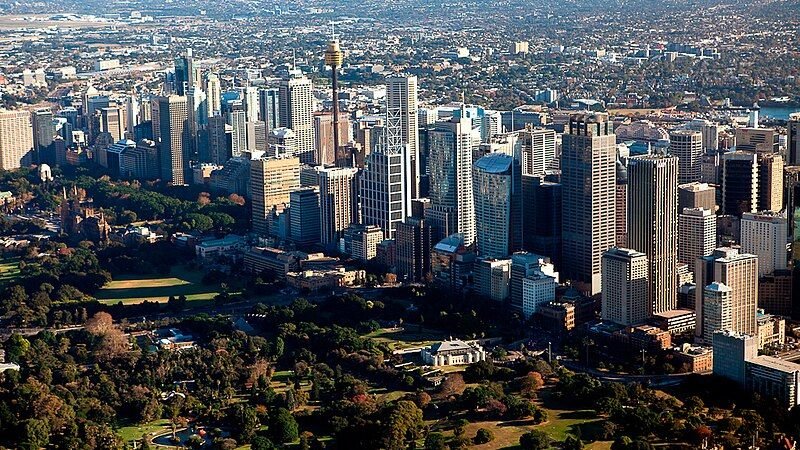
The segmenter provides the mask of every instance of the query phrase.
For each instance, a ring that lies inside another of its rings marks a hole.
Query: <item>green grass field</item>
[[[20,274],[19,266],[20,258],[10,258],[6,259],[0,260],[0,286],[4,285],[17,278]]]
[[[117,433],[123,440],[126,443],[132,440],[136,440],[141,439],[143,435],[149,435],[150,437],[170,430],[169,421],[168,419],[160,419],[146,424],[129,426],[118,428]]]
[[[438,341],[445,339],[447,336],[440,332],[434,330],[423,328],[420,330],[418,326],[414,325],[409,325],[402,329],[381,329],[367,335],[365,337],[373,339],[378,342],[386,343],[392,350],[397,350],[415,347],[426,346]]]
[[[170,296],[176,296],[185,295],[188,301],[204,301],[212,300],[221,290],[220,285],[205,285],[201,283],[202,273],[179,266],[172,268],[171,273],[167,275],[152,274],[144,275],[126,275],[118,276],[110,283],[97,292],[96,298],[104,303],[116,303],[120,301],[124,304],[133,304],[140,303],[146,300],[160,302],[166,302]]]

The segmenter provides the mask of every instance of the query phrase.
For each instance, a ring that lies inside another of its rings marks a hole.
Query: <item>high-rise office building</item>
[[[521,233],[520,188],[521,188],[520,173],[513,157],[502,153],[490,153],[477,161],[474,165],[473,177],[476,237],[478,256],[493,258],[499,258],[507,256],[520,248],[514,246],[513,235]]]
[[[208,104],[206,94],[199,86],[193,86],[187,89],[187,114],[188,112],[187,124],[191,141],[191,147],[187,152],[193,161],[197,161],[201,143],[201,131],[208,123]]]
[[[348,158],[341,150],[337,153],[334,149],[334,142],[333,129],[334,131],[333,116],[331,113],[320,113],[314,115],[314,130],[316,153],[314,160],[316,164],[327,165],[335,165],[339,167],[347,167],[352,166],[352,158]],[[347,113],[339,113],[338,130],[338,134],[340,141],[340,147],[344,145],[351,140],[351,125]]]
[[[431,258],[431,250],[433,246],[433,232],[431,227],[424,219],[408,217],[405,221],[397,224],[395,236],[397,273],[400,278],[413,282],[425,281],[430,276]]]
[[[553,279],[552,282],[559,283],[559,273],[555,271],[555,267],[548,257],[526,252],[517,252],[511,255],[511,259],[510,301],[512,308],[522,312],[524,309],[524,284],[523,280],[529,277],[533,277],[539,274],[547,276]],[[529,294],[529,307],[531,307],[531,299]],[[550,288],[543,287],[547,290]]]
[[[713,348],[713,374],[719,376],[730,379],[736,382],[741,386],[745,385],[747,361],[751,361],[758,356],[758,339],[755,335],[722,330],[713,334],[711,341]]]
[[[686,183],[678,186],[678,211],[683,211],[684,208],[701,208],[710,210],[712,213],[716,213],[717,209],[716,202],[716,189],[706,183]]]
[[[124,129],[123,116],[121,108],[115,106],[113,107],[102,108],[100,111],[100,131],[105,132],[110,134],[115,143],[124,138]]]
[[[678,250],[677,203],[678,158],[672,156],[652,155],[630,158],[628,166],[629,185],[628,198],[628,246],[647,255],[649,265],[650,307],[651,314],[657,314],[677,308],[677,254]]]
[[[33,127],[33,137],[36,161],[42,163],[55,164],[55,156],[52,150],[52,146],[53,140],[56,134],[55,126],[53,121],[54,115],[50,109],[38,109],[32,113],[31,119]]]
[[[613,132],[613,125],[607,114],[593,113],[572,116],[562,139],[561,167],[562,171],[562,260],[566,278],[572,280],[578,289],[591,295],[599,294],[601,286],[601,254],[615,245],[616,138]]]
[[[5,170],[10,170],[30,165],[33,161],[34,148],[33,133],[31,122],[31,113],[27,111],[14,111],[0,110],[0,169]]]
[[[419,142],[418,106],[417,91],[417,77],[413,75],[404,75],[400,74],[387,77],[387,92],[386,96],[387,110],[398,110],[400,119],[400,134],[402,138],[402,143],[406,145],[410,161],[410,169],[409,178],[411,187],[410,191],[411,199],[420,197],[419,187],[421,172]]]
[[[783,210],[784,178],[784,161],[782,155],[775,153],[759,155],[758,192],[758,211],[772,211],[777,212]]]
[[[310,164],[314,162],[315,154],[315,143],[313,125],[313,105],[312,82],[298,70],[292,70],[289,77],[281,81],[279,89],[279,121],[280,126],[292,129],[296,136],[297,142],[297,147],[295,155],[299,157],[302,163]]]
[[[601,319],[628,326],[643,323],[650,317],[649,299],[649,266],[647,256],[643,253],[631,249],[619,248],[612,248],[602,255],[602,292]]]
[[[730,291],[729,295],[725,293],[726,299],[723,305],[729,305],[730,315],[726,312],[716,315],[725,318],[726,324],[730,323],[730,330],[754,335],[758,332],[756,318],[758,295],[758,259],[756,255],[740,253],[737,249],[723,247],[717,249],[710,255],[702,257],[697,261],[695,268],[696,324],[695,331],[696,337],[703,338],[706,331],[705,314],[706,287],[715,282],[725,285]],[[718,331],[712,328],[710,332]]]
[[[736,151],[727,153],[722,156],[722,210],[724,214],[733,215],[739,217],[745,212],[756,212],[758,201],[758,171],[757,154],[749,152]]]
[[[716,233],[717,227],[716,223],[717,217],[710,210],[702,208],[684,208],[678,218],[678,262],[685,264],[693,271],[697,258],[711,254],[714,250],[716,246]]]
[[[248,152],[268,152],[268,136],[266,130],[266,124],[260,121],[246,122],[246,128],[247,148]]]
[[[458,233],[462,235],[466,246],[472,245],[475,241],[475,217],[472,172],[472,120],[463,118],[438,123],[428,134],[430,152],[429,161],[429,175],[431,182],[429,195],[434,209],[442,211],[448,217],[446,227],[449,233]],[[439,229],[443,228],[445,224],[435,224]]]
[[[216,115],[208,118],[208,123],[204,131],[206,144],[202,147],[203,151],[200,154],[200,161],[205,163],[209,162],[216,165],[222,165],[232,157],[229,144],[229,133],[226,132],[226,121],[224,117],[220,115]]]
[[[247,141],[247,128],[246,113],[244,110],[237,109],[227,112],[227,124],[232,127],[231,144],[231,154],[235,157],[240,156],[248,150]]]
[[[252,211],[252,231],[260,235],[266,235],[270,233],[268,221],[268,216],[275,206],[290,203],[290,193],[300,187],[300,163],[298,158],[289,157],[287,158],[264,158],[251,161],[250,182],[250,188]]]
[[[745,151],[763,154],[776,153],[778,149],[776,137],[777,137],[776,129],[766,128],[749,128],[736,128],[735,133],[737,151]]]
[[[306,246],[318,243],[320,238],[320,196],[318,187],[304,187],[290,191],[289,230],[289,239],[299,246]]]
[[[556,265],[561,265],[562,216],[561,212],[562,202],[562,184],[546,181],[543,175],[522,175],[522,233],[513,233],[522,235],[522,245],[526,251],[549,256]]]
[[[764,212],[759,214],[743,213],[741,221],[741,252],[758,255],[758,273],[759,277],[788,269],[788,253],[787,248],[788,242],[787,219],[785,214]]]
[[[280,115],[280,100],[279,89],[275,88],[267,88],[259,90],[259,107],[260,105],[259,119],[267,124],[267,132],[281,126]]]
[[[218,74],[214,72],[209,72],[205,78],[205,92],[207,97],[208,107],[207,107],[209,118],[222,113],[221,105],[221,83]]]
[[[359,197],[361,208],[361,220],[363,224],[379,226],[384,232],[386,239],[394,239],[397,225],[410,215],[410,201],[409,184],[407,179],[409,160],[409,155],[400,147],[395,146],[391,149],[388,142],[388,136],[382,136],[372,152],[366,157],[365,166],[359,177]],[[384,133],[388,133],[388,129],[384,128]]]
[[[184,54],[175,59],[175,93],[179,96],[185,96],[189,88],[195,85],[196,80],[194,78],[196,74],[193,62],[193,54],[191,48],[187,48]]]
[[[670,154],[679,158],[679,183],[683,184],[688,183],[701,181],[701,164],[703,152],[703,136],[700,131],[684,130],[676,130],[671,132],[669,136],[670,142],[669,150]]]
[[[519,132],[519,137],[522,143],[522,173],[528,175],[535,175],[544,174],[545,171],[556,158],[556,135],[555,130],[543,128],[538,128],[530,126],[525,126],[527,127]]]
[[[703,151],[717,151],[719,144],[719,129],[718,124],[704,119],[694,119],[686,124],[686,129],[693,130],[701,132],[703,144]]]
[[[327,246],[338,246],[339,240],[343,237],[345,229],[352,223],[358,223],[358,169],[352,168],[327,168],[318,170],[320,194],[320,242]]]
[[[188,102],[185,96],[172,95],[163,97],[157,97],[153,99],[153,112],[152,123],[154,140],[159,147],[160,155],[160,168],[162,180],[177,185],[182,185],[188,182],[190,172],[188,155],[186,154],[191,145],[188,127]]]
[[[255,122],[261,120],[260,115],[260,106],[259,91],[257,87],[253,86],[248,86],[244,88],[243,103],[246,115],[246,120],[249,122]]]
[[[128,137],[133,137],[134,128],[141,123],[140,108],[140,104],[135,94],[131,94],[125,99],[126,117],[125,130]],[[72,121],[72,125],[74,126],[76,122]]]
[[[787,164],[793,166],[800,166],[800,113],[792,113],[787,124]]]
[[[510,292],[511,259],[501,259],[489,258],[476,261],[474,268],[474,283],[476,293],[482,297],[498,302],[503,302],[508,299]]]

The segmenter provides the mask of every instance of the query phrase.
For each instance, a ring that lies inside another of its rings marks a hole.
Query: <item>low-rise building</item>
[[[215,239],[205,240],[199,243],[195,247],[195,251],[197,256],[202,259],[220,256],[227,256],[234,260],[238,259],[245,247],[245,239],[241,236],[231,234],[219,239]]]
[[[275,248],[265,247],[253,247],[244,254],[243,263],[244,271],[253,274],[260,274],[265,272],[278,279],[284,279],[287,273],[299,270],[301,260],[309,256],[302,252],[289,252]]]
[[[298,272],[290,272],[286,274],[286,280],[289,285],[297,289],[316,291],[322,289],[331,289],[339,287],[344,287],[355,286],[363,284],[366,279],[366,272],[363,270],[349,270],[342,267],[332,270],[305,270]]]
[[[675,310],[670,310],[659,313],[653,315],[653,321],[658,327],[673,334],[678,334],[694,330],[696,322],[696,314],[694,310],[684,309],[677,309]]]
[[[696,373],[706,373],[713,370],[713,351],[710,347],[694,346],[690,344],[684,344],[680,347],[673,349],[673,355],[676,362],[682,366],[686,366],[685,368],[687,372]]]
[[[758,356],[745,362],[746,376],[746,389],[762,396],[775,399],[786,408],[790,409],[800,404],[800,368],[800,364],[782,360],[771,356]]]
[[[427,364],[433,366],[467,365],[486,360],[486,352],[483,347],[476,342],[472,341],[464,341],[456,339],[443,341],[422,349],[421,354],[423,361]]]
[[[545,304],[540,305],[536,313],[542,325],[546,328],[556,331],[569,331],[575,328],[575,307],[573,304],[564,302],[550,302]]]
[[[783,346],[785,342],[786,332],[786,325],[785,321],[782,317],[765,314],[761,308],[757,314],[758,340],[759,349],[772,346]]]

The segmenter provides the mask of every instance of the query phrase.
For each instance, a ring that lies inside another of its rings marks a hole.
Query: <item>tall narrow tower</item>
[[[339,113],[338,90],[338,69],[342,66],[343,60],[343,54],[340,48],[338,40],[333,33],[331,39],[326,49],[324,57],[326,65],[331,67],[332,92],[333,112],[333,134],[334,152],[337,166],[342,167],[346,165],[347,158],[341,155],[341,147],[339,137]]]

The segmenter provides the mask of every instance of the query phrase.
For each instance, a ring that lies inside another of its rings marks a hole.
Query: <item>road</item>
[[[679,385],[689,377],[695,374],[691,373],[652,375],[618,374],[600,371],[593,368],[587,368],[578,362],[570,360],[561,360],[561,364],[573,371],[587,373],[603,381],[619,382],[624,383],[632,383],[636,382],[646,384],[652,387],[662,387]],[[711,373],[710,371],[699,374],[706,375]]]

